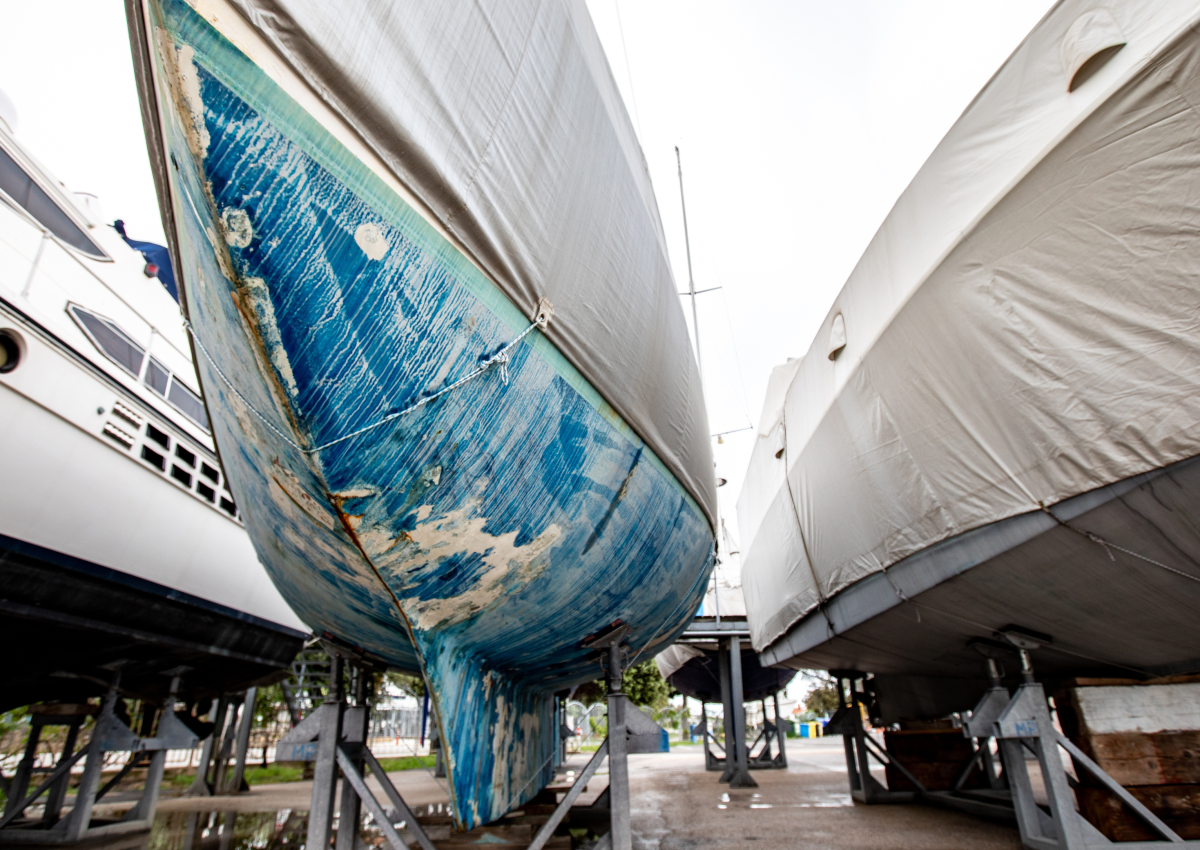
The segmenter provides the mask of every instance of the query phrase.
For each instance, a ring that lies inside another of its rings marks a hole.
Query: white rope
[[[543,312],[520,334],[493,356],[482,361],[477,368],[463,377],[433,394],[421,398],[401,410],[391,413],[372,424],[312,448],[305,448],[294,441],[277,427],[242,394],[218,365],[199,337],[188,319],[183,316],[183,325],[223,382],[245,406],[277,436],[295,449],[306,454],[316,453],[380,427],[412,412],[480,376],[493,366],[498,365],[501,382],[507,387],[509,381],[508,366],[510,360],[509,351],[536,328],[544,328],[547,323],[547,317]]]
[[[1112,554],[1113,549],[1177,575],[1195,582],[1200,582],[1200,577],[1188,573],[1118,545],[1094,533],[1074,526],[1058,517],[1050,508],[1043,504],[1039,503],[1040,508],[1060,525],[1088,539],[1104,548],[1111,561],[1117,561]]]

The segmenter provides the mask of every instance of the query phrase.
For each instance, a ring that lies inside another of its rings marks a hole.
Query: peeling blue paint
[[[217,440],[250,534],[271,577],[304,621],[407,669],[422,667],[431,686],[460,826],[494,820],[536,793],[552,776],[552,693],[599,673],[582,640],[619,618],[634,628],[633,644],[649,653],[673,639],[699,604],[712,562],[712,533],[700,509],[651,451],[549,342],[535,333],[513,349],[507,387],[493,371],[393,423],[309,456],[297,451],[260,422],[202,360],[200,372]],[[363,427],[460,377],[516,336],[529,323],[486,277],[181,0],[158,0],[154,13],[171,43],[162,70],[175,89],[160,88],[172,158],[171,191],[180,244],[179,269],[190,317],[200,339],[248,402],[299,445],[318,445]]]

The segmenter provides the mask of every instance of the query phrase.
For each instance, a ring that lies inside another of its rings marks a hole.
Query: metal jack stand
[[[242,694],[222,694],[212,715],[214,726],[212,734],[204,741],[195,780],[186,792],[186,796],[215,796],[248,792],[249,788],[244,779],[250,732],[252,727],[257,688],[250,688],[245,692],[240,711],[236,701]],[[234,760],[233,773],[229,775],[229,763],[232,756]]]
[[[745,737],[745,712],[742,700],[743,691],[741,664],[740,636],[735,635],[722,642],[722,648],[728,651],[720,655],[719,664],[722,691],[725,707],[726,766],[718,782],[728,782],[731,788],[751,788],[759,786],[749,773],[749,763]]]
[[[701,700],[701,708],[702,716],[701,723],[695,728],[694,732],[700,735],[703,744],[705,756],[705,766],[707,771],[724,771],[728,755],[724,746],[709,729],[707,722],[706,704]],[[720,757],[713,753],[710,748],[710,743],[721,750]]]
[[[993,687],[964,728],[968,737],[979,737],[983,739],[961,768],[950,791],[930,791],[895,757],[866,733],[862,725],[862,704],[856,684],[864,675],[856,671],[833,671],[838,680],[839,709],[825,726],[826,735],[842,734],[853,800],[866,804],[906,803],[921,800],[981,816],[1012,822],[1013,814],[1004,779],[995,774],[990,748],[990,731],[973,736],[967,729],[973,729],[972,722],[992,724],[1008,701],[1008,692],[999,685],[999,676],[993,663],[989,661],[989,669],[993,675]],[[883,786],[870,773],[871,758],[880,765],[893,767],[915,787],[916,791],[893,791]],[[976,767],[982,767],[989,781],[989,789],[962,790]]]
[[[366,746],[366,736],[369,725],[369,705],[364,672],[361,668],[354,685],[355,706],[346,707],[343,696],[343,659],[331,648],[330,686],[324,703],[287,734],[277,745],[276,761],[315,761],[306,846],[312,848],[329,848],[333,832],[333,817],[338,769],[342,772],[344,783],[336,850],[353,850],[357,842],[361,805],[370,814],[392,850],[408,850],[396,826],[405,827],[423,850],[435,850],[433,844],[376,759]],[[363,766],[371,769],[393,809],[387,811],[365,784]]]
[[[773,695],[775,714],[775,722],[767,720],[765,699],[762,703],[763,713],[763,730],[749,748],[748,762],[750,769],[786,769],[787,763],[785,745],[785,735],[780,728],[778,692]],[[762,740],[763,746],[757,755],[753,754],[754,749]],[[772,741],[776,742],[778,752],[772,756]]]
[[[776,714],[776,721],[767,721],[764,700],[764,727],[753,743],[747,747],[747,766],[748,770],[769,769],[786,769],[787,765],[784,735],[779,726],[778,713],[778,694],[774,694],[774,699]],[[729,757],[725,747],[708,728],[706,706],[701,702],[702,720],[692,731],[701,736],[705,757],[705,769],[711,772],[726,771]],[[761,741],[763,746],[756,755],[752,752]],[[711,750],[710,744],[722,751],[719,756]],[[777,752],[772,755],[772,744],[774,740]],[[731,787],[746,787],[738,784]]]
[[[1112,842],[1078,813],[1059,749],[1060,745],[1073,757],[1076,767],[1089,773],[1173,846],[1200,847],[1200,841],[1184,841],[1155,815],[1081,751],[1053,725],[1042,685],[1034,681],[1029,652],[1045,643],[1020,633],[1005,632],[1003,636],[1016,647],[1020,655],[1024,681],[1010,701],[1001,706],[1003,690],[994,688],[985,695],[971,717],[966,734],[978,736],[989,733],[998,739],[1023,845],[1032,850],[1080,850],[1097,847],[1116,847],[1143,850],[1165,846],[1160,842]],[[1049,802],[1049,812],[1036,804],[1025,758],[1026,749],[1037,756]]]
[[[608,675],[608,735],[547,821],[539,830],[527,850],[542,850],[607,756],[609,763],[609,787],[600,797],[608,801],[610,829],[596,844],[594,850],[632,850],[630,821],[628,763],[628,754],[662,752],[665,731],[636,707],[621,691],[624,657],[628,648],[621,646],[631,629],[622,624],[617,624],[604,633],[588,641],[585,646],[603,651],[601,662]]]
[[[898,761],[890,758],[885,750],[866,734],[862,724],[862,713],[855,683],[861,679],[863,674],[853,671],[830,671],[837,677],[839,708],[825,727],[825,735],[842,734],[852,799],[865,804],[913,802],[919,792],[898,792],[887,789],[873,777],[870,771],[870,759],[874,758],[881,765],[894,764],[919,790],[924,788]],[[849,699],[844,693],[849,690]]]
[[[5,812],[0,821],[0,844],[43,844],[72,845],[148,831],[153,822],[168,749],[191,749],[198,743],[197,737],[174,716],[174,703],[180,679],[174,679],[154,738],[139,738],[115,713],[120,675],[118,671],[98,713],[91,741],[77,751],[73,751],[79,724],[96,709],[90,706],[57,706],[59,714],[36,714],[25,755],[13,780]],[[150,753],[149,768],[140,800],[121,819],[105,822],[93,821],[92,814],[95,804],[141,763],[141,753]],[[28,791],[38,739],[42,728],[48,725],[65,725],[69,727],[67,744],[58,764],[35,790]],[[61,813],[71,769],[85,755],[87,759],[72,811],[63,818]],[[105,753],[126,752],[132,753],[125,767],[101,788],[100,783]],[[43,794],[47,794],[43,815],[37,818],[21,818],[27,809]]]

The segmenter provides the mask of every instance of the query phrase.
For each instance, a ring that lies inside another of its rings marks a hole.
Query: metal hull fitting
[[[915,717],[969,709],[985,681],[982,660],[966,643],[1013,624],[1054,638],[1038,655],[1038,676],[1093,673],[1145,677],[1200,669],[1193,612],[1200,597],[1194,458],[1200,455],[1200,347],[1197,336],[1196,176],[1200,45],[1197,4],[1064,2],[1052,10],[974,100],[905,191],[856,268],[807,355],[777,371],[776,404],[766,411],[738,513],[748,544],[743,574],[752,638],[765,663],[861,671],[914,679],[890,684],[914,706],[937,688],[917,677],[973,678],[974,688],[951,683],[956,705],[930,704]],[[1107,63],[1081,84],[1063,60],[1092,50]]]
[[[463,254],[218,31],[181,1],[152,3],[148,20],[161,138],[185,303],[198,346],[206,400],[247,527],[273,580],[306,623],[407,669],[422,668],[432,691],[459,824],[467,827],[494,819],[538,792],[552,774],[552,692],[597,674],[583,639],[618,619],[634,629],[631,642],[640,654],[670,643],[698,606],[712,562],[712,534],[702,510],[651,450],[537,329],[510,348],[508,362],[415,410],[412,403],[470,373],[528,329],[530,322]],[[351,438],[337,441],[402,410],[404,414]]]

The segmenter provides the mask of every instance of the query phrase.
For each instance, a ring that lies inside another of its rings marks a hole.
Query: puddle
[[[307,827],[307,813],[284,809],[277,812],[258,813],[210,812],[176,812],[158,815],[149,838],[148,850],[263,850],[268,847],[278,848],[299,846],[305,840]]]
[[[788,804],[788,807],[797,808],[821,808],[844,807],[854,807],[853,798],[848,794],[844,795],[829,795],[820,799],[810,802]]]
[[[146,844],[142,845],[147,850],[289,850],[301,847],[307,839],[308,812],[284,809],[276,812],[173,812],[158,815]],[[369,848],[387,848],[387,842],[378,828],[369,824],[359,830],[362,844]],[[450,815],[450,807],[444,803],[413,807],[417,817]]]

